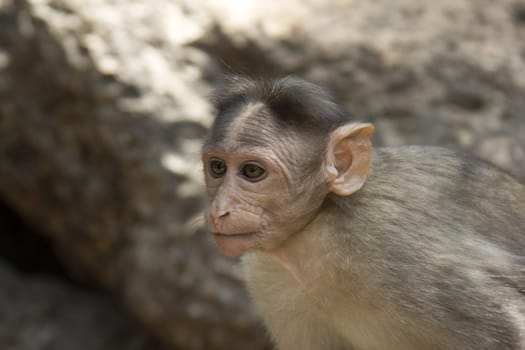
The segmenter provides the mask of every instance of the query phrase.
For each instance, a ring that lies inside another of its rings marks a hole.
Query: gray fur
[[[430,147],[379,148],[374,153],[368,179],[363,188],[349,197],[328,196],[321,214],[300,234],[318,235],[320,250],[312,253],[311,261],[303,261],[303,268],[308,271],[308,291],[301,289],[284,268],[270,258],[258,253],[251,253],[243,258],[248,285],[281,350],[301,349],[408,350],[436,349],[465,350],[525,350],[525,186],[493,166],[446,149]],[[323,232],[327,222],[331,223],[330,232]]]
[[[373,154],[370,171],[363,188],[348,197],[328,196],[310,204],[308,215],[321,207],[318,215],[305,227],[296,228],[291,217],[289,226],[296,229],[291,232],[282,232],[279,243],[283,246],[288,242],[287,257],[254,251],[242,257],[247,284],[279,350],[525,350],[525,186],[491,165],[446,149],[429,147],[378,148]],[[332,131],[351,120],[323,89],[294,77],[270,80],[256,80],[234,76],[216,95],[214,101],[218,114],[205,148],[219,147],[231,143],[229,150],[244,149],[252,147],[271,148],[287,166],[299,189],[306,195],[319,192],[311,186],[325,175],[322,171],[327,142]],[[296,210],[292,214],[299,218],[303,211]]]

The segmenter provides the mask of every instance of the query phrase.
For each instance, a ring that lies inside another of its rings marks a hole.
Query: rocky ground
[[[438,2],[370,0],[282,0],[278,2],[219,1],[121,0],[0,0],[0,197],[9,215],[17,215],[31,226],[29,235],[45,237],[35,245],[50,245],[43,261],[57,260],[50,269],[37,269],[43,263],[28,252],[30,244],[20,239],[23,229],[0,224],[1,244],[12,241],[14,249],[0,249],[0,348],[5,349],[71,349],[76,342],[86,349],[161,349],[151,336],[176,349],[265,349],[269,346],[236,271],[236,261],[219,255],[203,228],[200,216],[204,201],[199,155],[200,144],[213,118],[208,96],[225,72],[261,75],[295,74],[328,87],[355,118],[376,124],[375,145],[430,144],[461,149],[488,160],[525,181],[525,3],[519,1],[447,0]]]

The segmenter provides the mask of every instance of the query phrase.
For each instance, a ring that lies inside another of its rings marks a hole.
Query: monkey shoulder
[[[355,254],[362,252],[372,276],[381,276],[382,282],[405,295],[414,294],[414,298],[419,298],[430,290],[441,290],[441,284],[462,285],[461,289],[445,288],[453,300],[469,299],[474,295],[483,294],[479,299],[488,298],[496,289],[503,293],[519,293],[522,300],[525,288],[525,186],[498,168],[476,158],[446,148],[419,146],[393,148],[378,148],[373,155],[369,178],[361,190],[338,203],[345,213],[344,229]],[[402,288],[409,283],[399,276],[408,276],[425,282],[423,290]],[[487,288],[477,288],[479,275],[487,279]],[[443,282],[442,275],[448,275],[447,281]]]
[[[413,169],[423,171],[431,169],[438,170],[441,168],[450,172],[445,175],[450,176],[454,174],[462,174],[471,170],[481,171],[481,175],[487,175],[489,174],[501,176],[505,182],[518,182],[507,173],[498,167],[473,155],[464,152],[443,147],[433,146],[429,146],[409,145],[411,146],[389,147],[380,147],[375,149],[372,153],[372,171],[376,168],[381,168],[385,167],[390,168],[396,166],[403,170],[406,165]],[[438,175],[444,175],[444,173],[438,173]]]
[[[456,150],[434,146],[413,146],[389,147],[377,148],[373,150],[370,173],[373,177],[375,173],[394,172],[403,172],[402,178],[414,179],[419,176],[425,178],[429,177],[438,182],[440,178],[458,180],[460,186],[466,185],[466,181],[476,183],[498,180],[493,185],[498,189],[510,187],[517,190],[524,196],[525,185],[500,168],[473,155]]]
[[[369,226],[399,231],[399,225],[403,226],[405,232],[422,241],[438,237],[455,241],[465,239],[484,240],[502,247],[522,257],[525,250],[525,186],[507,173],[488,163],[456,151],[438,147],[418,146],[379,148],[373,153],[369,177],[361,191],[345,200],[344,208],[356,218],[367,218]],[[371,215],[363,215],[364,211],[371,212]]]

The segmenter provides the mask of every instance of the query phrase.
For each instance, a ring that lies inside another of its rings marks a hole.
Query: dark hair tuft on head
[[[234,75],[232,76],[228,76],[220,87],[212,96],[212,102],[217,111],[218,116],[225,113],[225,112],[238,106],[247,103],[249,98],[256,86],[255,81],[241,76]]]
[[[250,102],[261,102],[267,107],[281,124],[303,129],[308,129],[325,132],[350,120],[347,113],[337,104],[333,100],[326,90],[316,85],[293,76],[289,76],[279,79],[252,79],[241,76],[230,76],[222,87],[217,91],[212,100],[217,111],[219,118],[226,113]]]

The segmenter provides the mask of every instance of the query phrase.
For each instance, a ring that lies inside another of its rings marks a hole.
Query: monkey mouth
[[[256,231],[252,231],[254,232],[234,233],[230,233],[212,232],[212,234],[217,238],[223,238],[240,239],[247,238],[255,235],[259,232]]]
[[[232,233],[216,232],[212,232],[215,242],[220,251],[225,255],[230,256],[238,256],[251,249],[256,245],[257,241],[258,231],[251,232],[236,232]]]

